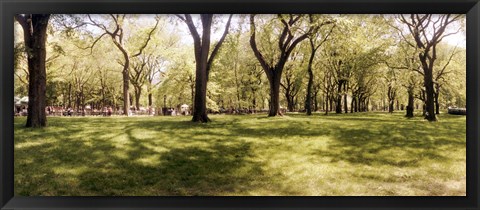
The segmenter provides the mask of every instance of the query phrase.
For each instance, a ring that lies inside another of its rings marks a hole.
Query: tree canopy
[[[352,112],[405,110],[410,117],[415,109],[422,110],[427,119],[435,120],[434,115],[451,106],[466,107],[466,74],[465,17],[461,15],[315,15],[288,14],[268,15],[140,15],[107,14],[103,15],[53,15],[47,29],[45,66],[46,70],[46,82],[45,101],[46,105],[73,109],[84,113],[86,108],[101,110],[105,107],[112,107],[115,113],[126,114],[132,111],[148,110],[153,114],[165,114],[168,109],[180,111],[183,104],[189,105],[189,114],[204,108],[194,121],[208,122],[207,113],[249,113],[264,112],[270,116],[290,112],[326,112],[347,113]],[[15,94],[22,97],[29,94],[28,44],[22,36],[21,21],[16,21],[15,26]],[[201,102],[205,107],[195,105],[195,101]],[[203,96],[197,94],[204,91]]]

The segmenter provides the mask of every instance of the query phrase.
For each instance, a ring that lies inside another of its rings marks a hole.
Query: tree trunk
[[[389,113],[393,113],[394,109],[395,91],[389,84],[387,93],[388,101],[388,111]]]
[[[102,97],[102,107],[105,107],[106,105],[105,89],[105,88],[102,87],[101,93]]]
[[[344,82],[340,81],[339,82],[337,90],[337,94],[336,109],[336,113],[339,114],[342,112],[342,104],[341,106],[342,97],[341,90],[343,83]]]
[[[193,113],[193,117],[192,121],[195,122],[206,122],[210,121],[207,115],[206,98],[207,89],[206,84],[207,84],[206,73],[206,65],[203,65],[199,64],[197,68],[196,76],[195,89],[194,106]]]
[[[391,100],[390,98],[389,102],[388,111],[389,113],[393,113],[394,109],[394,100]]]
[[[119,42],[113,37],[112,38],[115,45],[121,52],[124,58],[123,71],[122,69],[123,85],[123,115],[124,115],[128,116],[131,102],[129,101],[131,100],[129,92],[130,75],[129,71],[130,61],[130,57],[128,53],[123,45],[121,38]]]
[[[129,80],[128,64],[125,64],[122,74],[123,76],[123,97],[124,101],[123,108],[123,113],[128,116],[130,104],[129,87]],[[126,63],[128,63],[128,60],[126,60]]]
[[[235,62],[234,65],[234,74],[235,78],[236,94],[236,100],[237,98],[236,104],[236,108],[240,109],[241,108],[240,105],[240,90],[239,90],[240,88],[238,80],[237,69],[237,62]],[[238,59],[238,56],[237,57]]]
[[[127,94],[129,95],[129,104],[132,105],[134,104],[133,100],[134,98],[131,93]],[[136,108],[134,107],[133,107],[134,109]]]
[[[413,88],[409,88],[408,91],[408,104],[406,110],[406,117],[410,117],[409,118],[414,116],[414,101]]]
[[[360,102],[361,98],[359,97],[357,97],[355,101],[356,105],[355,106],[355,112],[359,112],[360,110]]]
[[[307,69],[308,73],[308,82],[307,87],[306,102],[306,113],[307,115],[311,115],[312,113],[312,90],[314,77],[312,68],[313,62],[315,55],[316,51],[312,40],[310,40],[311,52]]]
[[[141,88],[142,87],[135,87],[135,104],[136,110],[139,110],[140,106],[141,89]]]
[[[273,78],[269,79],[270,83],[270,96],[269,115],[267,116],[271,116],[282,115],[282,113],[280,111],[279,99],[280,85],[280,76],[278,73],[274,72],[273,74]]]
[[[329,96],[328,92],[327,90],[325,101],[325,115],[327,115],[329,111],[329,101],[330,103]]]
[[[257,107],[256,96],[256,91],[254,90],[252,90],[252,104],[254,112],[255,112]]]
[[[360,101],[360,105],[361,109],[360,112],[367,112],[368,110],[368,100],[370,99],[366,98],[362,98],[361,103]]]
[[[291,98],[291,97],[288,92],[290,91],[286,90],[285,93],[287,104],[287,109],[289,112],[293,112],[293,102]]]
[[[66,108],[71,108],[72,106],[72,85],[73,84],[69,83],[68,88],[68,107]]]
[[[46,106],[46,51],[47,29],[50,15],[45,15],[27,14],[24,16],[20,15],[16,15],[15,18],[22,27],[24,34],[25,47],[27,52],[28,72],[29,73],[28,78],[29,82],[28,91],[28,99],[29,97],[27,112],[28,112],[27,117],[26,127],[44,127],[47,125],[46,112],[45,110]]]
[[[195,83],[192,83],[192,85],[190,85],[191,95],[191,103],[193,106],[195,99]]]
[[[347,88],[348,82],[345,82],[344,85],[344,99],[343,103],[344,107],[344,112],[347,113],[348,113],[348,103],[347,96],[347,92],[348,86]]]
[[[287,99],[287,107],[289,112],[294,112],[295,110],[295,100],[294,96],[291,95],[287,93],[286,95]]]
[[[148,96],[148,106],[151,107],[152,107],[153,102],[152,97],[152,93],[149,93]]]
[[[439,102],[438,98],[439,99],[440,86],[437,84],[436,83],[435,88],[436,90],[434,95],[435,97],[435,112],[436,114],[440,114],[439,111],[440,107]]]
[[[115,113],[117,111],[117,107],[115,93],[112,98],[113,108]]]
[[[306,103],[306,114],[308,115],[312,115],[312,95],[313,77],[313,73],[310,68],[309,73],[309,78],[307,86],[307,91],[306,100],[305,105]]]
[[[62,106],[65,106],[67,101],[67,99],[66,94],[67,96],[66,90],[62,90]]]
[[[425,119],[427,119],[429,121],[435,121],[437,120],[435,115],[434,106],[434,90],[432,76],[432,70],[430,69],[427,71],[425,71],[424,84],[425,84],[426,104],[426,114]]]
[[[81,97],[80,93],[81,94],[78,90],[76,93],[75,104],[75,108],[76,112],[78,112],[80,108],[80,103]]]
[[[196,73],[195,82],[195,92],[192,122],[201,122],[205,123],[210,121],[207,115],[206,99],[207,89],[207,80],[208,58],[210,46],[210,36],[212,19],[213,15],[211,14],[202,14],[201,16],[203,33],[201,43],[201,45],[195,44]]]
[[[334,108],[334,102],[333,104],[334,100],[332,96],[329,100],[330,104],[330,111],[332,112]]]
[[[82,111],[81,109],[82,116],[85,116],[85,98],[84,89],[82,85],[81,90],[81,103]]]

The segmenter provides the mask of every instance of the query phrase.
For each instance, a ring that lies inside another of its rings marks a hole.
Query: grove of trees
[[[435,121],[442,110],[452,106],[466,107],[466,68],[465,17],[461,15],[333,15],[281,14],[216,15],[212,14],[144,15],[112,14],[98,15],[45,15],[25,14],[16,16],[15,31],[15,96],[29,96],[27,127],[46,127],[46,106],[71,108],[78,112],[85,112],[86,108],[100,110],[111,106],[115,113],[126,115],[133,111],[146,110],[164,115],[167,109],[179,110],[183,104],[189,105],[193,122],[209,122],[208,113],[264,113],[269,116],[282,115],[286,112],[305,112],[308,116],[315,112],[345,114],[357,112],[379,111],[392,112],[399,110],[405,112],[406,117],[413,117],[416,109],[429,121]]]

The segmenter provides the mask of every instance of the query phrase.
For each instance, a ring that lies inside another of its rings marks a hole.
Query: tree
[[[413,41],[413,38],[409,37],[404,37],[400,30],[395,26],[392,27],[397,29],[397,33],[395,33],[396,43],[390,49],[388,55],[388,59],[384,62],[387,66],[389,71],[393,72],[398,70],[399,74],[397,74],[399,84],[406,89],[407,95],[407,100],[406,113],[405,117],[410,118],[414,117],[414,104],[415,98],[420,98],[420,95],[416,95],[415,93],[421,84],[418,78],[418,74],[421,70],[421,66],[417,56],[418,50],[416,47],[412,47],[406,42],[402,39],[409,39],[409,43]]]
[[[351,113],[356,112],[363,112],[368,111],[367,103],[372,95],[375,93],[375,83],[378,81],[377,76],[381,72],[376,71],[376,69],[371,66],[365,66],[356,69],[353,73],[351,78],[352,82],[350,82],[351,98],[352,96],[351,105]]]
[[[297,51],[291,55],[291,62],[285,66],[284,70],[285,72],[284,76],[281,80],[280,84],[284,91],[287,104],[287,110],[292,113],[295,109],[296,101],[296,97],[300,91],[302,86],[304,71],[302,68],[305,59],[299,58],[304,56]]]
[[[342,98],[346,98],[348,82],[352,74],[353,64],[353,58],[349,56],[341,55],[337,52],[333,52],[330,56],[329,62],[329,66],[332,70],[334,80],[336,89],[333,89],[336,91],[335,98],[335,112],[338,114],[342,113]],[[347,112],[346,108],[344,112]],[[346,99],[345,101],[346,104]]]
[[[85,112],[86,88],[88,88],[88,84],[91,79],[92,79],[93,75],[92,71],[93,67],[93,66],[88,65],[84,65],[78,60],[74,60],[74,63],[72,69],[73,70],[71,76],[73,78],[73,82],[72,84],[75,89],[75,107],[78,113],[79,112],[81,112],[84,116]]]
[[[153,102],[153,91],[155,87],[159,84],[159,81],[156,81],[157,75],[161,75],[161,70],[165,65],[165,60],[160,56],[158,56],[153,59],[149,60],[149,62],[147,65],[147,79],[148,83],[147,84],[148,102],[148,106],[152,108]]]
[[[426,15],[412,14],[408,16],[404,15],[399,15],[399,20],[407,27],[410,34],[414,38],[414,43],[408,41],[408,39],[404,39],[409,45],[420,50],[419,51],[418,56],[422,66],[422,71],[418,72],[423,75],[425,91],[426,109],[427,113],[425,117],[428,121],[437,121],[434,109],[434,93],[435,95],[433,76],[435,62],[437,58],[437,46],[445,37],[456,33],[457,32],[445,33],[447,26],[461,17],[461,15],[454,15],[450,14],[440,15],[424,14]]]
[[[150,62],[151,56],[152,55],[142,55],[133,60],[133,64],[132,67],[133,71],[129,71],[130,73],[130,81],[132,85],[133,87],[134,85],[135,105],[135,109],[138,110],[140,109],[140,98],[142,91],[142,89],[144,85],[147,80],[147,70],[145,70],[149,67],[146,65]]]
[[[263,71],[250,49],[250,46],[248,42],[250,35],[244,23],[246,16],[240,16],[238,20],[239,25],[233,25],[230,34],[226,39],[219,53],[218,58],[214,64],[216,68],[212,69],[213,73],[210,80],[217,83],[219,88],[217,90],[218,96],[216,102],[223,108],[225,112],[232,113],[234,109],[237,110],[248,108],[253,112],[258,108],[263,105],[261,98],[262,97],[266,79]]]
[[[241,79],[242,83],[244,86],[245,91],[250,91],[250,96],[249,101],[252,103],[248,103],[250,104],[254,112],[257,108],[258,104],[257,99],[258,91],[261,87],[263,80],[262,76],[263,74],[261,67],[256,64],[252,64],[246,67],[247,72],[246,73],[246,75]]]
[[[181,49],[179,43],[180,38],[178,35],[178,30],[175,29],[171,30],[159,30],[156,36],[152,37],[152,41],[153,43],[146,48],[143,55],[148,57],[146,66],[145,67],[146,83],[147,103],[149,108],[153,108],[154,104],[153,99],[154,93],[159,89],[157,88],[165,78],[166,73],[168,65],[175,61],[179,60],[186,60],[187,58],[183,53],[185,48]],[[167,27],[168,22],[164,22],[161,27],[162,28]],[[151,114],[152,109],[149,109],[149,114]],[[158,107],[161,107],[161,105],[157,103]]]
[[[242,49],[243,46],[241,41],[242,35],[240,30],[231,31],[231,35],[225,40],[224,47],[220,50],[218,58],[216,65],[218,65],[218,69],[230,70],[233,71],[233,74],[229,73],[228,71],[223,74],[221,74],[218,80],[224,87],[221,92],[221,101],[227,100],[230,108],[240,109],[243,103],[241,95],[241,70],[249,67],[244,66],[245,62],[249,60],[245,56],[245,50]],[[230,98],[231,95],[234,95],[234,97]],[[230,86],[233,82],[234,86]],[[230,105],[229,101],[233,101]],[[225,102],[221,105],[224,106]]]
[[[414,55],[415,53],[411,51],[408,47],[403,44],[399,43],[399,49],[394,56],[397,58],[398,65],[397,67],[386,64],[391,68],[403,70],[400,75],[401,84],[407,91],[407,100],[406,113],[405,117],[409,118],[414,117],[414,110],[415,90],[420,86],[417,75],[416,76],[416,71],[420,71],[420,66],[418,60]]]
[[[190,46],[183,46],[175,48],[175,52],[169,57],[168,62],[165,64],[164,71],[159,72],[160,80],[157,96],[156,105],[165,108],[170,105],[179,105],[186,103],[192,107],[195,95],[195,63],[191,61],[194,60],[194,56]]]
[[[336,39],[333,41],[325,45],[324,50],[324,59],[322,60],[330,78],[328,78],[333,86],[326,90],[331,90],[328,94],[332,103],[330,108],[335,108],[335,113],[339,114],[342,113],[342,106],[344,107],[345,114],[348,110],[346,108],[347,100],[346,102],[347,96],[348,84],[356,64],[357,54],[361,53],[361,48],[355,48],[352,41],[349,40],[349,36],[355,36],[354,29],[356,32],[358,27],[350,27],[349,23],[342,21],[335,32]],[[342,105],[342,98],[344,103]]]
[[[89,48],[93,49],[96,43],[103,37],[107,35],[109,36],[114,44],[121,53],[123,57],[122,65],[123,67],[122,73],[123,79],[123,114],[128,116],[128,111],[130,106],[129,101],[130,103],[129,91],[130,75],[129,71],[130,67],[130,57],[136,57],[142,54],[142,52],[147,46],[153,34],[157,28],[159,23],[159,17],[155,18],[156,20],[155,26],[151,29],[145,41],[138,50],[138,52],[134,54],[130,53],[125,45],[124,40],[125,40],[124,23],[126,15],[124,14],[109,14],[108,17],[110,17],[112,21],[109,24],[97,22],[91,15],[87,15],[88,19],[87,24],[95,26],[103,32],[102,34],[98,36]]]
[[[329,115],[328,114],[329,111],[333,110],[334,93],[335,83],[333,75],[333,69],[331,68],[326,68],[324,72],[323,73],[323,84],[321,88],[323,92],[324,96],[324,107],[325,115]]]
[[[434,82],[434,96],[435,110],[435,114],[440,114],[440,105],[439,98],[442,86],[444,85],[447,78],[445,77],[449,74],[452,73],[452,70],[448,70],[447,68],[458,51],[456,46],[451,50],[450,54],[447,59],[446,56],[447,58],[445,51],[449,51],[442,46],[443,48],[438,57],[439,57],[439,62],[436,62],[440,65],[443,61],[444,65],[439,68],[434,68],[440,70],[435,71],[433,80]]]
[[[324,20],[318,24],[319,20],[315,20],[314,15],[309,15],[310,23],[314,30],[311,36],[308,37],[309,41],[310,51],[310,55],[307,68],[308,76],[307,90],[305,106],[307,115],[312,115],[312,92],[314,80],[314,76],[312,67],[317,50],[321,47],[323,43],[327,41],[328,38],[332,32],[335,27],[335,23],[328,31],[323,31],[321,30],[323,26],[328,25],[334,23],[330,20]]]
[[[223,35],[214,47],[212,52],[210,53],[210,40],[213,17],[213,14],[201,14],[200,17],[202,24],[202,36],[199,35],[192,18],[190,14],[181,15],[177,15],[188,27],[194,42],[194,47],[196,66],[195,89],[195,96],[192,122],[201,122],[205,123],[210,121],[207,115],[207,87],[208,75],[213,62],[228,32],[232,16],[230,15],[226,24]]]
[[[28,95],[29,99],[27,112],[28,111],[26,127],[45,127],[47,123],[45,110],[46,106],[46,51],[47,29],[50,16],[49,14],[27,14],[23,15],[14,15],[17,22],[22,26],[24,34],[25,49],[27,54],[28,66],[28,81],[29,85],[28,90]]]
[[[441,48],[443,53],[439,57],[439,61],[438,66],[441,67],[447,63],[450,56],[453,55],[453,57],[443,75],[437,80],[435,80],[441,88],[435,92],[439,92],[438,97],[438,106],[444,106],[444,108],[451,107],[466,107],[466,73],[465,69],[466,51],[465,46],[459,47],[446,46]],[[452,54],[454,50],[452,49],[456,49],[454,55]],[[443,68],[435,68],[439,70]],[[436,72],[435,75],[439,75]]]
[[[413,36],[407,35],[408,27],[399,20],[399,16],[367,15],[350,16],[346,15],[241,15],[232,17],[232,23],[226,32],[228,16],[217,17],[193,16],[189,22],[185,15],[173,15],[161,20],[156,30],[152,30],[157,20],[153,16],[120,15],[54,15],[52,15],[47,30],[45,69],[46,73],[45,106],[68,106],[80,111],[86,106],[97,112],[107,106],[113,106],[114,110],[124,107],[124,74],[119,72],[128,63],[129,89],[127,103],[135,105],[178,108],[184,103],[195,109],[195,98],[202,95],[197,88],[202,79],[196,75],[199,68],[205,73],[204,89],[206,113],[218,112],[235,113],[242,112],[251,113],[255,110],[273,111],[275,103],[293,111],[306,109],[307,115],[317,109],[327,112],[351,113],[382,109],[392,111],[407,104],[407,116],[413,116],[414,109],[420,109],[427,97],[422,64],[418,55],[424,52],[417,44]],[[465,106],[465,50],[460,39],[455,47],[450,40],[436,45],[436,59],[432,70],[434,113],[449,106]],[[15,39],[15,96],[27,95],[29,84],[28,58],[24,41]],[[113,34],[115,41],[123,43],[123,48],[128,56],[127,60],[112,38],[104,29]],[[461,19],[446,29],[444,35],[452,32],[462,23]],[[15,26],[16,37],[21,37],[23,30],[17,20]],[[210,37],[204,36],[203,23],[210,26]],[[273,97],[277,79],[279,88],[278,98]],[[429,39],[434,35],[431,26],[427,35]],[[195,29],[198,36],[193,35],[189,28]],[[252,44],[257,47],[258,53],[252,48]],[[193,41],[186,39],[192,35]],[[431,17],[433,23],[437,16]],[[278,115],[278,110],[271,113]],[[208,38],[212,41],[204,42]]]
[[[250,29],[251,33],[250,40],[250,44],[255,56],[261,65],[268,79],[270,86],[270,97],[269,112],[268,116],[272,116],[281,115],[279,108],[280,107],[279,100],[279,93],[282,74],[286,63],[296,46],[303,40],[307,39],[312,30],[311,28],[307,31],[302,31],[300,26],[302,22],[301,19],[306,15],[298,15],[290,14],[285,16],[285,15],[278,14],[276,20],[280,21],[282,26],[280,30],[281,32],[278,37],[278,53],[271,52],[271,56],[273,59],[268,60],[258,48],[256,40],[256,33],[255,16],[253,13],[250,17]]]
[[[394,68],[388,68],[388,69],[385,76],[384,75],[385,80],[388,90],[387,89],[388,107],[388,111],[389,113],[393,113],[394,109],[394,103],[397,96],[397,87],[396,82],[397,84],[397,78],[396,73]]]
[[[335,108],[336,113],[348,113],[348,102],[349,96],[351,97],[350,106],[358,111],[368,111],[368,104],[375,91],[376,80],[375,75],[378,77],[377,69],[384,58],[385,50],[390,44],[390,40],[388,36],[388,32],[384,29],[388,27],[383,16],[375,15],[357,16],[353,17],[341,16],[336,17],[335,22],[336,27],[331,36],[332,41],[324,43],[322,56],[323,56],[322,62],[326,72],[324,75],[324,91],[328,98],[330,109]]]

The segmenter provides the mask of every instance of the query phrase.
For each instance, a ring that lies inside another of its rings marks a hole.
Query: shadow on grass
[[[441,162],[453,160],[445,156],[445,152],[458,150],[465,147],[465,143],[462,138],[452,137],[452,130],[443,126],[439,126],[434,129],[428,124],[422,123],[410,124],[399,122],[395,124],[387,123],[377,123],[369,120],[368,125],[358,126],[357,128],[345,127],[339,129],[335,132],[331,132],[334,140],[329,145],[327,149],[317,150],[313,155],[326,157],[330,158],[331,162],[337,162],[344,161],[353,164],[358,164],[372,166],[416,167],[421,165],[422,160],[433,160]],[[453,130],[454,133],[462,130]],[[461,125],[457,128],[461,129]]]
[[[70,196],[116,196],[121,195],[125,196],[216,195],[230,195],[247,194],[263,189],[266,182],[271,191],[286,194],[299,194],[273,181],[283,177],[269,177],[265,172],[263,163],[255,160],[252,154],[251,143],[242,141],[229,142],[206,138],[204,146],[200,147],[168,144],[162,152],[156,151],[151,147],[166,141],[153,138],[141,139],[135,133],[136,129],[159,129],[158,125],[154,126],[149,123],[131,123],[123,127],[122,132],[113,134],[106,132],[97,132],[86,129],[72,128],[68,126],[61,132],[56,131],[54,126],[41,131],[29,130],[18,126],[16,137],[19,143],[28,141],[25,137],[36,131],[53,140],[42,144],[21,147],[16,149],[16,156],[23,159],[15,165],[16,170],[25,172],[16,175],[16,194],[23,196],[41,195]],[[191,122],[166,122],[162,128],[169,130],[168,136],[174,139],[183,137],[170,127],[180,129],[184,125],[186,130]],[[125,141],[120,143],[111,140],[122,136]],[[30,159],[31,163],[20,164]],[[89,140],[79,139],[82,135]],[[28,155],[33,150],[36,154]],[[35,140],[39,139],[34,135]]]
[[[260,163],[248,160],[249,154],[249,144],[224,145],[216,144],[208,148],[196,148],[192,147],[171,149],[157,157],[160,164],[148,166],[137,163],[135,158],[149,156],[154,154],[146,148],[140,147],[131,151],[128,159],[124,160],[107,155],[104,161],[114,165],[105,171],[92,169],[77,176],[80,182],[79,186],[82,190],[99,195],[193,195],[227,195],[247,192],[255,188],[254,178],[266,179]]]
[[[380,118],[371,119],[367,116],[316,116],[309,117],[297,115],[287,118],[277,118],[257,117],[247,118],[229,117],[224,120],[219,119],[207,124],[190,123],[190,118],[125,118],[62,118],[62,120],[52,120],[48,128],[36,130],[23,128],[23,121],[15,121],[15,171],[15,187],[17,195],[155,195],[242,195],[275,193],[285,195],[297,195],[301,193],[284,184],[288,182],[289,177],[282,177],[282,173],[276,173],[261,159],[255,156],[266,148],[274,148],[269,152],[276,154],[280,152],[319,159],[326,158],[332,162],[346,162],[356,166],[422,167],[422,160],[432,160],[440,162],[448,162],[450,157],[445,156],[446,152],[464,148],[465,124],[457,123],[456,118],[444,118],[453,119],[455,123],[450,124],[442,122],[428,123],[417,119],[409,120],[402,118],[391,120]],[[380,179],[364,173],[365,179]],[[303,139],[309,140],[311,144],[302,144]],[[305,145],[316,147],[297,149]]]

